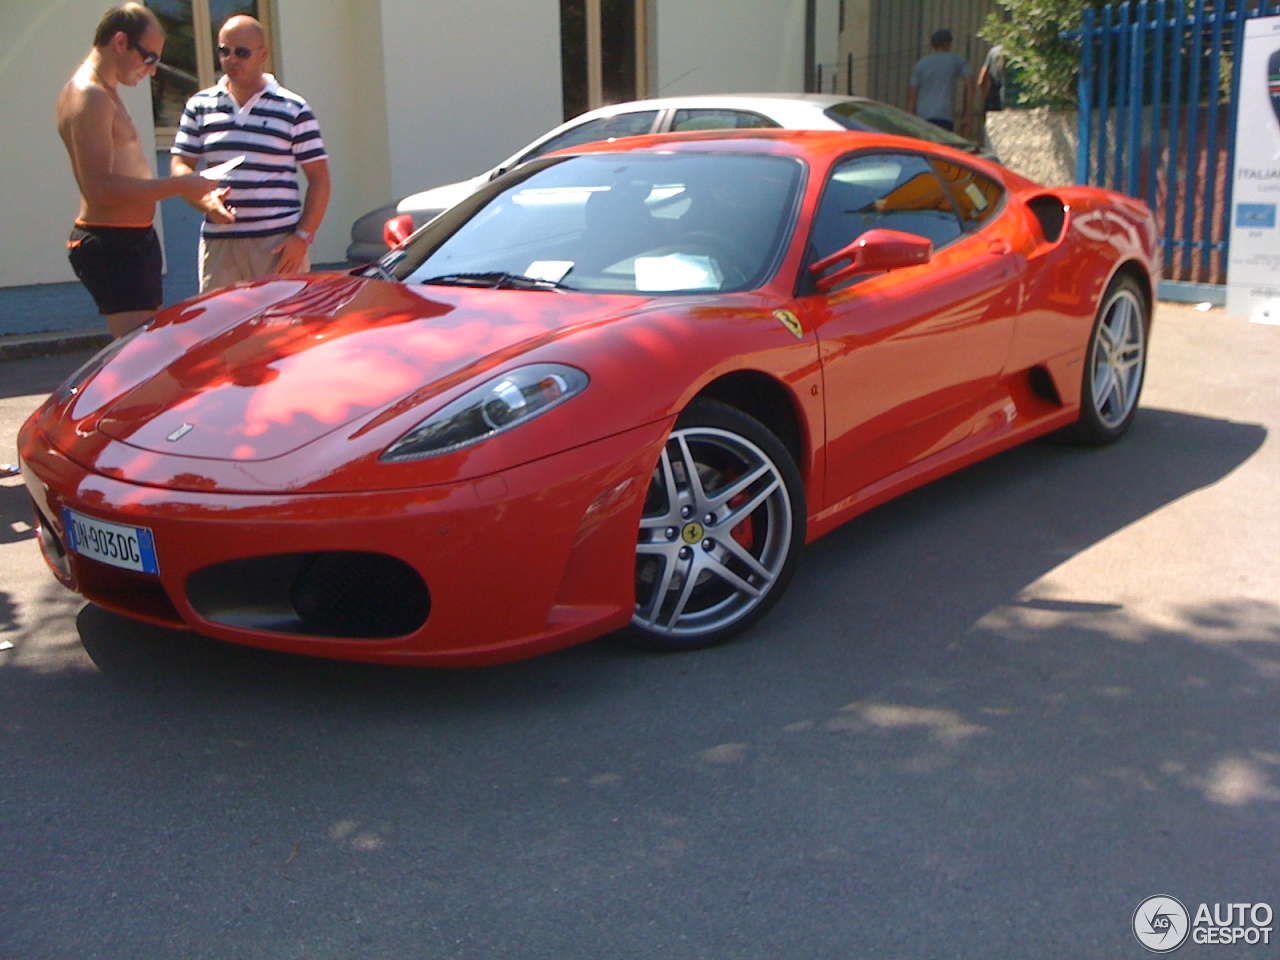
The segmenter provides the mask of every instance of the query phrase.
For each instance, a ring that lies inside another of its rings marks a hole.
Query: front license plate
[[[121,525],[96,519],[64,507],[63,515],[67,541],[71,551],[109,565],[155,575],[159,570],[152,532],[146,528]]]

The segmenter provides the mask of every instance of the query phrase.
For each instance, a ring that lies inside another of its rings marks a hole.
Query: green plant
[[[1084,9],[1089,6],[1102,8],[1106,0],[997,0],[998,8],[989,15],[978,35],[990,43],[1003,45],[1007,71],[1014,82],[1007,86],[1006,102],[1021,105],[1075,106],[1077,99],[1077,81],[1079,65],[1079,43],[1061,38],[1061,33],[1079,29]]]

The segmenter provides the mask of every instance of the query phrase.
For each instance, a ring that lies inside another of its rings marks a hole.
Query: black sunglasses
[[[217,54],[224,59],[233,55],[240,60],[248,59],[255,51],[249,48],[240,46],[234,48],[220,44],[217,48]]]
[[[129,46],[141,55],[144,65],[148,67],[157,65],[161,59],[161,54],[149,50],[145,47],[135,40],[129,40]]]

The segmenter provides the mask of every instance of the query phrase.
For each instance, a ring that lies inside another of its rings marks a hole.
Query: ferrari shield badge
[[[773,316],[780,322],[798,339],[803,339],[803,330],[799,320],[793,312],[783,309],[773,311]]]

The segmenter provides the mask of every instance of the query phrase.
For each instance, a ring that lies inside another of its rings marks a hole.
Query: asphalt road
[[[640,655],[607,640],[504,668],[455,672],[367,667],[264,654],[144,627],[82,605],[43,569],[17,479],[0,480],[0,642],[0,824],[0,958],[7,960],[327,958],[672,958],[1133,958],[1149,956],[1132,934],[1132,915],[1144,897],[1169,893],[1189,906],[1280,901],[1280,446],[1280,330],[1164,304],[1159,308],[1141,419],[1123,444],[1091,452],[1033,443],[880,508],[813,545],[779,608],[739,643],[689,656]],[[0,461],[10,460],[19,421],[82,357],[0,363]],[[1183,945],[1175,957],[1280,956],[1278,916],[1269,947]]]

